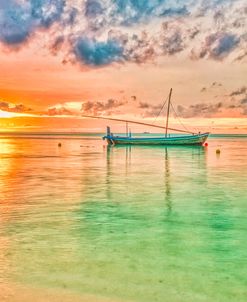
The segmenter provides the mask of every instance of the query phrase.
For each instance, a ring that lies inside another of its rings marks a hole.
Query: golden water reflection
[[[208,299],[230,301],[233,294],[237,295],[238,301],[244,301],[244,291],[243,280],[247,280],[244,269],[245,249],[244,242],[246,226],[245,199],[246,156],[247,144],[244,140],[237,146],[234,141],[225,141],[225,147],[219,158],[214,154],[217,143],[212,140],[207,149],[200,147],[187,148],[171,147],[107,147],[99,140],[55,139],[10,138],[1,140],[2,145],[0,178],[2,191],[0,233],[0,267],[2,271],[2,282],[20,282],[26,287],[60,288],[69,292],[88,293],[131,301],[151,301],[155,295],[157,301],[163,301],[164,295],[171,297],[171,301],[178,301],[176,290],[183,296],[183,301],[191,301],[191,297],[199,301],[204,301]],[[57,146],[61,140],[62,148]]]

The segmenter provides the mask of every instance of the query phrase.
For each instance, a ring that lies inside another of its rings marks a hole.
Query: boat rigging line
[[[119,119],[106,117],[99,116],[81,115],[82,117],[87,118],[100,119],[104,120],[108,120],[122,122],[136,124],[147,126],[163,129],[166,129],[178,132],[185,133],[195,134],[195,132],[188,131],[174,128],[170,128],[170,127],[167,128],[163,126],[155,125],[148,123],[141,122],[128,120],[123,119]]]
[[[160,115],[164,108],[168,100],[169,96],[167,96],[167,97],[159,112],[156,116],[152,124],[156,124],[155,123],[157,119]]]
[[[176,117],[181,125],[185,130],[189,130],[188,129],[182,122],[174,107],[172,103],[171,102],[171,106],[173,110],[173,112],[174,112]]]

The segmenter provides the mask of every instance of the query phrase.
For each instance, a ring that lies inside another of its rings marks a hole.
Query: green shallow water
[[[59,137],[49,138],[43,137],[0,137],[0,189],[1,193],[0,214],[0,283],[17,282],[27,287],[37,287],[55,289],[61,288],[81,295],[86,293],[130,301],[246,301],[247,289],[246,250],[247,210],[247,137],[233,137],[209,138],[209,148],[197,147],[118,147],[108,148],[97,138],[79,140],[73,137]],[[221,149],[221,155],[214,153],[217,148]],[[62,147],[58,148],[58,142],[62,142]]]

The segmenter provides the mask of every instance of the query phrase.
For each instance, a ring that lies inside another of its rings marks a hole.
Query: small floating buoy
[[[58,143],[58,147],[61,147],[63,145],[60,143]]]
[[[205,143],[204,146],[207,147],[208,145],[208,143]]]
[[[220,149],[216,149],[216,154],[220,154],[221,153]]]

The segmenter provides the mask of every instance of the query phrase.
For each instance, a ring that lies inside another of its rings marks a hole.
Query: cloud
[[[9,108],[9,103],[2,101],[0,101],[0,109],[3,110],[7,111]]]
[[[65,41],[63,36],[57,36],[53,41],[52,39],[52,43],[49,47],[50,52],[54,55],[55,55],[61,50],[63,45]]]
[[[204,102],[199,102],[194,104],[185,106],[180,104],[175,107],[173,103],[170,111],[170,115],[175,117],[179,116],[181,118],[188,118],[203,117],[207,118],[222,117],[228,117],[232,116],[239,117],[247,117],[247,87],[243,86],[235,90],[229,95],[223,95],[219,96],[220,101],[215,102],[215,101],[203,103]],[[155,117],[159,114],[161,116],[165,116],[167,108],[164,108],[161,113],[162,104],[151,104],[153,103],[139,101],[138,104],[139,114],[144,117]],[[215,81],[207,88],[203,87],[203,91],[210,89],[214,89],[214,87],[221,87],[222,83]],[[233,96],[238,96],[238,98],[234,98]],[[175,113],[173,108],[175,108]]]
[[[189,12],[186,6],[185,5],[180,7],[174,8],[168,8],[163,11],[160,15],[161,16],[176,16],[183,15],[181,16],[189,15]]]
[[[27,113],[32,111],[32,109],[22,104],[15,104],[4,101],[0,101],[0,110],[9,112],[22,113]]]
[[[140,114],[144,117],[155,117],[159,115],[160,113],[161,117],[163,113],[164,114],[164,110],[162,114],[161,110],[163,105],[164,104],[153,104],[146,102],[139,101],[138,107],[140,110]]]
[[[28,38],[31,33],[32,25],[32,21],[31,16],[29,13],[30,8],[27,5],[26,7],[16,3],[14,1],[10,0],[8,4],[5,5],[4,9],[1,9],[0,14],[0,40],[6,44],[13,45],[21,43],[28,39]]]
[[[187,15],[188,11],[187,6],[183,3],[185,2],[180,0],[175,2],[164,0],[143,1],[129,0],[124,1],[120,0],[114,0],[111,9],[111,13],[118,17],[114,19],[119,21],[121,25],[130,26],[137,23],[145,23],[152,18],[168,17],[175,16]],[[187,1],[187,4],[189,5],[194,1]]]
[[[87,0],[85,3],[85,16],[89,17],[93,17],[94,18],[98,16],[103,14],[104,10],[102,6],[101,2],[100,2],[96,0]]]
[[[189,106],[185,106],[177,105],[177,111],[180,116],[184,118],[199,117],[210,117],[208,118],[217,117],[228,117],[230,116],[243,117],[247,115],[247,87],[244,86],[235,90],[228,95],[221,95],[221,101],[217,102],[205,103],[197,103]],[[218,84],[220,84],[216,82]]]
[[[210,51],[210,56],[215,59],[221,59],[226,56],[238,45],[240,41],[238,37],[236,35],[228,33],[223,33],[219,35],[215,45]]]
[[[240,40],[235,34],[224,32],[217,32],[207,36],[204,41],[204,42],[199,50],[196,50],[192,49],[191,56],[192,59],[200,59],[206,57],[216,60],[221,60],[227,56],[236,48],[240,41]]]
[[[114,109],[118,108],[126,104],[126,102],[113,99],[109,99],[105,102],[99,101],[94,102],[92,101],[87,101],[82,104],[81,110],[83,114],[95,115],[104,114],[108,114],[108,115],[112,114]]]
[[[247,24],[244,1],[238,0],[211,0],[206,2],[202,0],[175,1],[165,0],[146,1],[142,0],[46,0],[12,0],[6,1],[0,0],[0,42],[12,49],[18,49],[33,37],[37,31],[54,29],[50,34],[50,41],[48,47],[53,55],[63,52],[64,58],[63,62],[73,62],[92,68],[115,64],[132,63],[141,64],[153,61],[160,56],[173,56],[183,52],[191,58],[196,60],[206,58],[214,60],[223,60],[236,50],[242,49],[242,53],[236,52],[237,56],[236,60],[240,61],[246,56],[245,52],[244,35]],[[195,47],[196,43],[200,47]]]
[[[241,104],[243,104],[247,105],[247,93],[244,97],[244,99],[243,97],[240,101]]]
[[[174,113],[174,108],[172,105],[170,111],[170,116],[185,118],[200,117],[213,117],[217,115],[219,113],[223,113],[224,115],[224,109],[228,108],[229,107],[228,102],[225,106],[222,101],[214,104],[212,103],[199,103],[187,106],[177,105],[177,106]],[[163,104],[159,104],[155,105],[147,102],[139,102],[139,110],[140,108],[139,114],[144,117],[149,117],[166,116],[167,111],[167,107],[163,108]]]
[[[140,102],[139,104],[139,108],[144,109],[150,108],[151,105],[149,103],[145,102]]]
[[[27,41],[32,34],[39,28],[47,28],[51,26],[54,22],[58,21],[61,16],[65,4],[65,0],[35,0],[25,1],[10,0],[4,2],[6,3],[0,5],[0,40],[4,43],[9,46],[17,46]]]
[[[199,117],[211,117],[220,112],[220,111],[223,106],[222,102],[218,102],[215,104],[210,104],[200,103],[192,105],[188,106],[190,107],[186,107],[179,105],[177,107],[177,111],[179,115],[180,116],[184,118]]]
[[[73,112],[64,107],[51,107],[53,108],[48,108],[47,113],[50,116],[68,115],[74,115]]]
[[[242,87],[236,90],[229,94],[231,95],[228,96],[236,96],[244,94],[247,94],[247,87],[246,86],[242,86]]]
[[[184,50],[185,46],[185,40],[182,34],[182,32],[181,28],[177,25],[172,24],[171,26],[169,22],[164,22],[162,25],[162,31],[160,37],[160,43],[162,50],[163,54],[173,55]]]
[[[243,59],[247,57],[247,51],[243,51],[241,54],[236,57],[235,61],[242,61]]]
[[[98,40],[95,38],[89,38],[81,36],[74,37],[72,38],[73,50],[73,54],[75,54],[76,59],[74,62],[78,61],[82,64],[100,67],[101,66],[108,65],[112,63],[118,63],[133,62],[139,64],[144,63],[153,59],[156,54],[154,49],[155,45],[155,41],[150,38],[148,34],[143,30],[139,35],[135,34],[131,35],[122,33],[120,30],[110,30],[107,34],[107,38],[104,40]]]
[[[105,41],[98,41],[95,39],[84,38],[82,37],[77,40],[75,44],[74,51],[76,58],[88,65],[93,65],[97,66],[106,65],[115,62],[119,62],[124,59],[123,49],[122,45],[116,40],[108,39]]]
[[[38,26],[41,26],[46,28],[50,27],[53,23],[59,20],[63,12],[65,5],[66,1],[64,0],[32,0],[30,1],[31,7],[31,16],[33,20],[37,22]]]
[[[218,82],[213,82],[211,85],[211,87],[218,87],[216,86],[221,87],[222,85],[222,83]]]
[[[204,92],[208,91],[212,90],[211,91],[216,88],[222,87],[223,86],[222,83],[215,81],[208,87],[205,87],[205,86],[201,88],[200,92]]]

